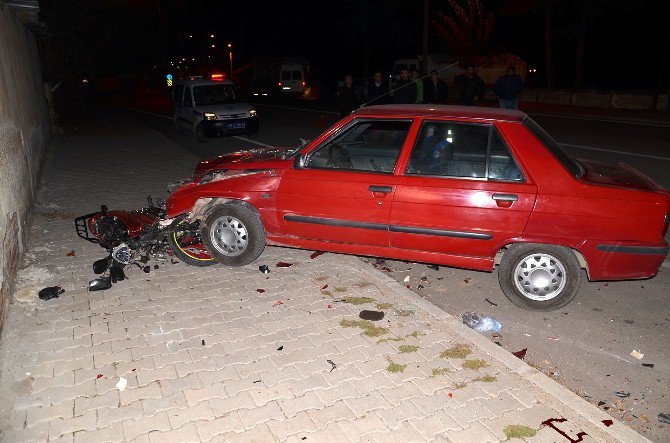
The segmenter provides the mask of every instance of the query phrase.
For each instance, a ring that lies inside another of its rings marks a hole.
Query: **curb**
[[[449,314],[399,283],[394,279],[355,256],[336,254],[337,259],[345,265],[359,269],[382,283],[408,302],[415,305],[423,310],[467,341],[473,344],[485,353],[493,358],[510,371],[517,374],[542,391],[545,395],[544,402],[554,405],[558,409],[571,411],[587,420],[592,426],[588,431],[591,437],[601,437],[606,441],[629,442],[651,442],[647,438],[628,427],[622,422],[614,419],[614,424],[609,427],[605,427],[601,420],[613,420],[611,416],[597,408],[562,385],[513,355],[503,348],[496,345],[483,335],[466,326],[458,319]],[[362,264],[369,269],[362,269]]]

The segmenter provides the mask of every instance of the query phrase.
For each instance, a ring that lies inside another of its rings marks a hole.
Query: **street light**
[[[227,46],[229,49],[229,54],[230,68],[230,72],[232,76],[233,68],[233,59],[232,44],[228,42]]]
[[[214,34],[210,34],[210,38],[215,38],[215,35]]]

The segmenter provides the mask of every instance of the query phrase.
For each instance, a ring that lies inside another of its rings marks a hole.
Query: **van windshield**
[[[234,86],[229,84],[223,84],[221,85],[211,85],[197,86],[193,88],[194,95],[194,99],[196,106],[224,104],[237,103],[242,102],[238,92]]]

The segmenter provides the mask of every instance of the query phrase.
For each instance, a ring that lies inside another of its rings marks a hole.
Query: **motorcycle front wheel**
[[[190,224],[184,221],[179,221],[174,228],[167,236],[167,242],[175,256],[181,261],[189,265],[202,267],[212,265],[217,263],[208,252],[201,238],[200,231],[200,222]]]

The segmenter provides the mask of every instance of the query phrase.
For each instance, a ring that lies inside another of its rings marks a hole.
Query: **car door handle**
[[[510,202],[514,202],[519,200],[518,195],[514,194],[495,193],[492,195],[492,199],[497,201]]]
[[[367,188],[372,192],[375,193],[387,194],[392,192],[392,187],[390,186],[386,186],[371,185]]]

